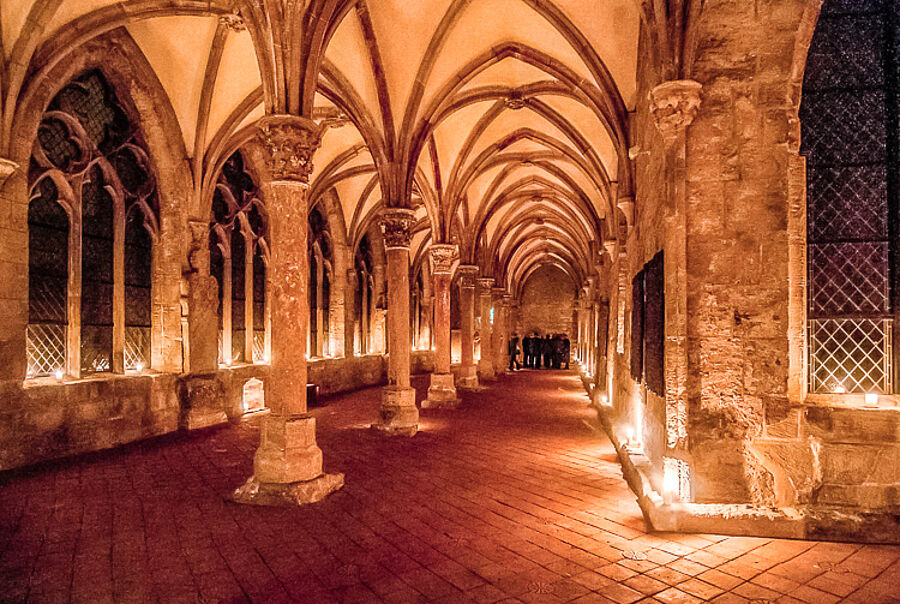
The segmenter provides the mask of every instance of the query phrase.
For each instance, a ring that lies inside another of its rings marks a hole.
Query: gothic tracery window
[[[354,294],[355,324],[355,338],[354,351],[359,354],[368,354],[371,348],[371,325],[375,301],[373,300],[374,288],[373,258],[371,245],[367,236],[363,236],[358,246],[354,259],[354,266],[356,274],[356,285]]]
[[[807,175],[809,391],[814,393],[893,392],[894,354],[892,348],[897,293],[896,268],[900,247],[895,243],[898,220],[897,184],[899,175],[897,81],[898,63],[898,19],[900,11],[893,2],[874,0],[851,2],[828,0],[823,5],[808,55],[800,114],[802,126],[802,154],[806,156]]]
[[[308,235],[309,273],[308,293],[309,297],[310,320],[308,351],[311,356],[320,357],[331,353],[329,340],[331,285],[333,281],[333,252],[328,224],[317,207],[310,212],[308,219],[309,226]]]
[[[27,375],[40,376],[59,372],[74,375],[145,368],[150,364],[151,324],[151,282],[153,243],[158,235],[159,213],[156,186],[146,147],[135,124],[127,116],[110,85],[98,70],[89,71],[74,79],[55,96],[43,114],[29,167],[29,321],[27,331]]]
[[[266,362],[268,358],[268,339],[266,301],[266,279],[268,222],[264,206],[253,178],[246,170],[241,152],[237,150],[224,164],[214,191],[210,227],[210,273],[218,281],[219,307],[219,362],[227,364],[245,362]]]

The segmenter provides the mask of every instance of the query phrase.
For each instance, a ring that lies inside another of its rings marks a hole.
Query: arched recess
[[[374,251],[372,245],[370,236],[367,232],[360,240],[354,251],[354,305],[354,354],[361,355],[369,354],[373,349],[372,330],[376,300]]]
[[[210,215],[209,251],[210,255],[210,273],[218,282],[219,362],[227,365],[243,362],[266,362],[269,357],[269,321],[266,278],[269,255],[268,241],[269,219],[257,181],[245,161],[244,155],[239,149],[231,155],[219,174]]]
[[[148,63],[127,32],[119,29],[89,41],[71,53],[67,62],[61,62],[47,72],[43,87],[33,91],[16,109],[10,142],[10,159],[22,166],[29,166],[31,153],[42,120],[51,102],[64,87],[83,74],[94,71],[100,73],[143,144],[128,151],[150,176],[166,174],[166,178],[153,178],[156,198],[155,238],[159,244],[152,246],[149,296],[150,310],[138,318],[127,312],[137,328],[146,329],[148,321],[151,344],[146,365],[158,371],[180,371],[181,367],[179,281],[181,277],[181,261],[185,244],[181,236],[171,236],[185,228],[182,211],[191,183],[176,117],[162,86]],[[122,214],[114,220],[122,226],[122,250],[117,261],[123,268],[127,260],[123,243],[129,239],[133,259],[146,256],[147,242],[139,229],[134,228],[141,218],[125,200],[121,206]],[[124,369],[125,305],[121,303],[116,311],[121,319],[116,322],[111,369]],[[7,181],[5,198],[0,203],[28,199],[28,174],[21,170]],[[81,361],[72,354],[81,347],[69,342],[66,372],[74,376],[80,375]],[[15,283],[0,285],[10,288],[8,299],[22,299],[23,307],[27,307],[28,289]],[[116,287],[123,291],[115,296],[121,300],[126,290],[146,289],[146,279],[136,284],[129,274],[129,283],[123,276]],[[81,299],[70,301],[70,318],[81,312]],[[26,354],[22,340],[21,377],[25,376]],[[122,172],[127,185],[130,177],[128,169],[117,165],[115,172]],[[70,239],[81,239],[83,235],[70,228]],[[26,257],[27,240],[23,240],[20,255]],[[146,181],[140,177],[133,185],[139,189]],[[143,149],[145,157],[137,159],[138,148]],[[74,256],[70,253],[68,263],[73,264]],[[104,178],[113,178],[112,173],[104,173]],[[125,218],[132,222],[126,229]]]
[[[309,289],[308,287],[309,307],[308,354],[312,357],[328,356],[332,353],[329,335],[331,328],[331,300],[333,285],[335,280],[334,267],[334,249],[333,240],[328,222],[317,206],[309,212],[308,219]]]
[[[896,269],[900,256],[900,245],[896,244],[900,221],[900,128],[898,84],[900,61],[894,47],[900,33],[900,9],[889,2],[866,2],[850,3],[827,0],[822,5],[806,57],[799,114],[801,127],[800,155],[805,158],[806,188],[806,263],[807,391],[811,394],[894,393],[899,359],[895,347],[900,286]]]
[[[352,353],[352,316],[352,303],[347,275],[352,266],[347,240],[347,236],[341,200],[335,187],[330,187],[323,193],[310,200],[310,215],[316,211],[325,222],[328,235],[328,245],[330,249],[330,274],[327,301],[328,328],[326,341],[322,343],[323,354],[332,357],[342,357]]]

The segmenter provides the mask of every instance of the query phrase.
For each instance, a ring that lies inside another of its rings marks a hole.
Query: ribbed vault
[[[119,28],[130,36],[154,69],[176,117],[184,147],[194,181],[189,213],[202,218],[208,213],[218,172],[228,157],[251,137],[253,122],[265,113],[294,113],[328,123],[316,160],[310,195],[314,203],[327,195],[338,201],[351,250],[385,207],[410,207],[417,211],[413,258],[419,258],[430,243],[459,243],[462,263],[481,265],[483,273],[513,290],[539,266],[554,263],[580,284],[590,272],[604,241],[619,237],[618,199],[633,196],[628,149],[628,112],[634,104],[640,5],[632,0],[611,0],[600,6],[581,0],[366,0],[178,0],[13,0],[0,7],[0,48],[9,65],[2,75],[3,143],[7,147],[16,119],[14,108],[43,93],[47,74],[81,43]]]

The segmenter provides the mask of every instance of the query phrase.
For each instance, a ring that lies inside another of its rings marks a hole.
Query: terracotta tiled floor
[[[648,534],[620,472],[611,445],[584,422],[593,419],[577,378],[565,372],[523,372],[503,378],[481,393],[466,395],[460,410],[423,412],[423,431],[414,438],[387,440],[363,429],[374,417],[380,391],[372,389],[333,398],[315,413],[327,470],[346,472],[346,487],[322,503],[300,509],[247,508],[227,502],[224,497],[249,475],[258,433],[255,421],[196,434],[178,435],[0,477],[0,601],[68,602],[334,602],[492,602],[502,600],[532,602],[748,602],[900,602],[900,548],[698,535]]]

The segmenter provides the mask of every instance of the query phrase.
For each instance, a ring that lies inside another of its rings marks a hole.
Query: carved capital
[[[494,284],[495,280],[492,278],[483,277],[478,279],[478,284],[481,289],[483,294],[490,294]]]
[[[479,272],[479,267],[474,265],[461,265],[458,267],[459,281],[460,287],[465,288],[474,289],[476,285],[476,279]]]
[[[675,80],[662,83],[651,90],[649,94],[650,104],[650,110],[653,116],[657,127],[667,144],[674,142],[686,129],[691,123],[699,110],[701,101],[700,93],[702,86],[699,82],[691,80]]]
[[[290,115],[272,115],[259,119],[256,140],[262,150],[271,181],[297,182],[307,184],[313,168],[312,158],[320,143],[322,130],[312,120]]]
[[[507,293],[502,296],[502,304],[504,307],[511,308],[514,304],[514,298],[512,294]]]
[[[7,180],[18,168],[18,164],[8,159],[0,157],[0,188],[2,188]]]
[[[433,274],[450,274],[454,262],[458,256],[458,246],[454,244],[432,244],[429,249],[432,261],[432,270]]]
[[[383,212],[379,225],[384,238],[385,249],[408,249],[411,241],[412,229],[415,223],[414,211],[406,208],[387,208]]]
[[[221,24],[230,30],[237,33],[247,30],[246,25],[242,17],[236,13],[231,13],[229,14],[221,15],[218,20],[220,24]]]
[[[616,258],[616,253],[617,240],[611,239],[603,242],[604,251],[610,258],[612,260]]]
[[[503,296],[507,294],[506,289],[502,287],[495,286],[491,290],[493,298],[498,301],[502,301]]]
[[[634,197],[623,197],[618,199],[617,206],[622,212],[625,218],[628,230],[630,232],[634,225]]]

